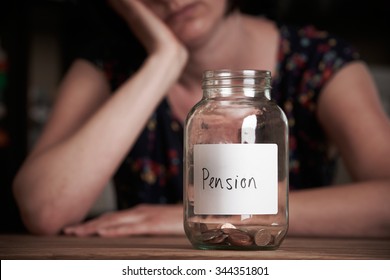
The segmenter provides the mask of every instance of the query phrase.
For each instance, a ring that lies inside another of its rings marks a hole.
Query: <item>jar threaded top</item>
[[[271,72],[264,70],[233,70],[223,69],[221,70],[208,70],[203,73],[202,87],[203,89],[224,88],[229,88],[240,87],[257,89],[262,90],[267,90],[271,89]]]

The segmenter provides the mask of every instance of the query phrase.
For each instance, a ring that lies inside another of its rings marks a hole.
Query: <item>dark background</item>
[[[25,1],[4,0],[0,2],[0,36],[2,48],[8,53],[7,85],[1,101],[6,104],[7,115],[0,119],[0,128],[7,136],[7,140],[0,147],[0,232],[17,231],[24,231],[13,199],[11,189],[11,183],[14,176],[28,152],[28,134],[31,124],[28,114],[30,104],[29,99],[29,70],[31,43],[36,34],[45,34],[52,37],[59,42],[60,50],[60,73],[64,73],[71,62],[81,43],[87,40],[88,36],[96,36],[107,31],[111,25],[118,24],[110,17],[110,12],[101,8],[101,0],[71,0],[67,1],[55,0],[37,0]],[[305,24],[312,24],[321,29],[327,30],[346,39],[359,49],[363,58],[370,65],[390,66],[390,34],[389,29],[390,1],[382,0],[361,1],[347,0],[249,0],[239,1],[244,11],[254,14],[264,14],[271,18],[288,23],[300,25]]]

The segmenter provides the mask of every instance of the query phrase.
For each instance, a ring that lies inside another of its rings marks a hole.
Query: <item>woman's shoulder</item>
[[[360,59],[359,53],[349,42],[338,36],[330,32],[319,29],[312,25],[298,26],[278,23],[278,27],[280,34],[280,43],[278,57],[277,77],[279,77],[277,84],[289,83],[289,88],[294,90],[290,93],[293,95],[305,94],[309,92],[314,93],[313,98],[316,99],[324,86],[331,77],[347,64]]]
[[[305,38],[315,40],[323,40],[328,38],[332,35],[329,32],[318,28],[314,25],[298,25],[276,22],[276,23],[280,30],[281,34],[287,37],[292,39],[297,38]]]
[[[328,55],[328,58],[337,57],[347,60],[354,60],[359,59],[360,56],[356,48],[348,41],[334,33],[320,29],[313,25],[305,25],[301,26],[284,24],[278,23],[279,32],[280,32],[281,43],[290,54],[297,54],[295,53],[306,54],[309,58],[311,57],[315,59],[322,59]]]

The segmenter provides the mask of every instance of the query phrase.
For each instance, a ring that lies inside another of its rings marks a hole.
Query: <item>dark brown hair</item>
[[[227,3],[226,15],[230,14],[232,12],[238,8],[239,8],[239,1],[237,0],[228,0]]]
[[[278,4],[278,0],[262,0],[258,1],[248,0],[227,0],[226,16],[236,10],[239,10],[244,13],[254,15],[260,15],[265,16],[271,19],[276,19]]]

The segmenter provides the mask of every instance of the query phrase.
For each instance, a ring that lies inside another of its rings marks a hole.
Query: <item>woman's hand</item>
[[[184,234],[183,225],[183,205],[155,205],[143,204],[132,208],[115,212],[107,213],[97,218],[84,223],[68,227],[64,229],[64,233],[68,235],[84,236],[95,235],[106,237],[113,237],[135,235],[175,235]]]
[[[127,23],[133,32],[138,38],[144,46],[150,55],[151,54],[160,50],[175,50],[180,52],[180,54],[187,56],[187,52],[183,45],[179,41],[166,24],[145,5],[140,0],[109,0],[110,4],[113,8]]]

